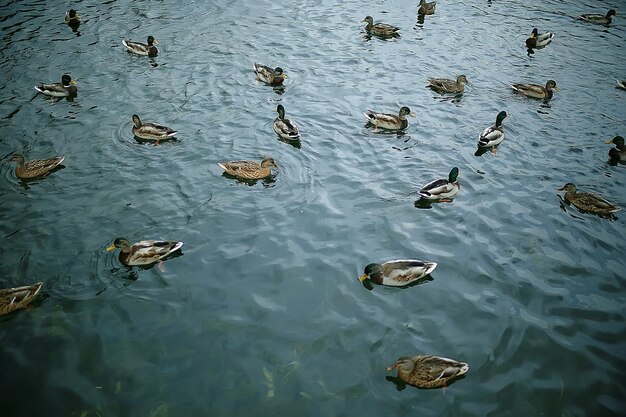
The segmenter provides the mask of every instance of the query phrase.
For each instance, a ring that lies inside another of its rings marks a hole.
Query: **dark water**
[[[626,92],[615,89],[615,78],[626,78],[624,2],[618,1],[438,1],[436,14],[417,22],[417,1],[270,1],[167,2],[121,1],[72,3],[84,20],[76,34],[62,23],[69,4],[57,1],[12,1],[0,7],[0,157],[4,158],[0,167],[0,287],[44,281],[43,297],[31,309],[0,318],[0,416],[230,416],[275,415],[605,416],[626,414],[626,360],[624,211],[613,221],[561,208],[555,190],[569,180],[626,208],[626,169],[607,165],[608,139],[626,132]],[[386,379],[385,367],[401,356],[424,353],[446,356],[470,363],[468,376],[445,390],[398,389]],[[368,262],[412,257],[440,263],[430,282],[404,290],[378,287],[368,292],[356,279]],[[104,248],[119,235],[136,240],[160,238],[184,240],[183,255],[158,268],[128,271]],[[280,167],[274,181],[250,186],[222,176],[217,161],[272,156]],[[453,165],[459,167],[462,190],[454,202],[418,210],[414,205],[420,185],[447,174]],[[42,180],[21,184],[6,157],[17,150],[31,159],[65,154],[65,168]],[[404,135],[380,135],[364,127],[363,110],[395,111],[404,104],[417,113]],[[179,129],[179,141],[154,146],[138,144],[131,136],[131,114]],[[476,139],[502,109],[510,113],[504,124],[507,136],[497,153],[474,157]],[[542,82],[553,77],[562,90],[549,104],[511,94],[509,82]],[[57,82],[66,71],[79,81],[77,99],[52,102],[32,90],[38,82]],[[454,77],[463,72],[471,82],[461,100],[444,98],[424,88],[428,77]],[[301,127],[301,148],[278,141],[271,128],[278,102]],[[289,76],[283,89],[276,90],[254,81],[251,66],[254,61],[283,67]],[[364,15],[400,26],[402,38],[391,41],[363,38]],[[120,42],[125,38],[143,41],[151,33],[161,42],[157,59],[128,55]],[[552,44],[529,57],[522,44],[534,26],[557,33]],[[619,9],[611,28],[577,22],[573,15]]]

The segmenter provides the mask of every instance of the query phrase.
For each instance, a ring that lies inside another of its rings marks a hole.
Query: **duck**
[[[253,69],[255,73],[256,79],[269,85],[278,86],[283,84],[284,80],[288,78],[281,67],[277,67],[273,69],[267,66],[257,63],[253,63]]]
[[[76,10],[72,9],[70,9],[70,10],[66,12],[64,20],[66,24],[70,25],[70,26],[74,25],[78,26],[80,23],[80,16],[78,15]]]
[[[545,87],[535,84],[522,84],[520,83],[512,84],[511,87],[514,91],[522,94],[529,97],[534,98],[547,100],[553,98],[553,90],[560,91],[556,84],[555,80],[548,80]]]
[[[299,140],[300,136],[299,129],[296,123],[290,120],[285,118],[285,110],[283,106],[279,104],[276,109],[278,116],[274,121],[273,128],[276,134],[280,137],[286,140]]]
[[[617,88],[623,89],[626,90],[626,80],[618,80],[617,83]]]
[[[490,127],[485,128],[479,136],[478,143],[478,148],[486,148],[495,146],[501,143],[504,139],[505,135],[502,124],[503,120],[509,115],[504,111],[500,111],[497,116],[495,125]]]
[[[465,88],[465,84],[468,83],[467,77],[464,75],[459,75],[456,80],[447,79],[439,78],[432,78],[428,79],[428,87],[440,93],[454,93],[456,94],[463,93]]]
[[[437,267],[437,263],[433,262],[409,259],[400,259],[398,260],[390,260],[383,263],[370,263],[364,269],[364,273],[358,278],[361,283],[368,279],[378,285],[400,287],[406,286],[430,274]]]
[[[430,2],[427,3],[426,0],[420,0],[418,12],[419,15],[430,15],[434,14],[436,5],[436,1]]]
[[[0,315],[6,315],[18,309],[25,308],[34,300],[43,286],[43,282],[39,282],[32,285],[12,288],[4,289],[0,289]]]
[[[45,95],[55,97],[68,97],[77,95],[77,88],[76,86],[77,82],[71,78],[70,74],[64,74],[61,79],[61,83],[54,83],[44,84],[42,83],[34,87],[37,91]]]
[[[160,43],[151,35],[147,37],[147,44],[142,43],[138,42],[134,42],[130,40],[122,40],[123,45],[126,47],[128,52],[144,56],[152,57],[156,57],[158,54],[158,50],[155,45],[157,45]]]
[[[108,252],[114,251],[116,248],[120,248],[119,259],[122,264],[128,266],[144,266],[156,263],[171,255],[183,246],[183,242],[179,241],[147,240],[139,241],[131,245],[128,239],[121,237],[117,237],[105,250]]]
[[[452,199],[460,190],[460,185],[457,179],[459,172],[458,166],[451,169],[451,170],[447,179],[443,178],[435,180],[425,185],[420,189],[419,193],[422,199],[431,200],[448,201],[452,201]]]
[[[406,116],[416,117],[407,105],[400,108],[398,115],[383,113],[379,113],[368,110],[367,112],[363,113],[368,120],[369,123],[377,127],[390,130],[398,130],[405,129],[409,125]]]
[[[531,49],[534,48],[540,48],[544,47],[550,43],[555,35],[554,33],[548,32],[541,34],[538,33],[538,29],[534,28],[531,33],[530,37],[526,41],[526,46]]]
[[[466,374],[469,369],[469,364],[442,357],[427,355],[418,355],[413,357],[401,357],[393,364],[387,368],[387,372],[397,369],[397,377],[407,384],[420,388],[442,388],[447,386],[456,379]]]
[[[625,141],[622,136],[615,136],[614,138],[605,142],[605,143],[609,144],[613,144],[616,146],[610,149],[608,153],[609,157],[609,162],[613,164],[621,163],[622,164],[626,164],[626,150]]]
[[[367,23],[365,29],[368,34],[384,37],[390,37],[400,35],[397,33],[400,29],[398,27],[383,23],[378,23],[374,24],[372,16],[367,16],[361,21]]]
[[[256,180],[265,178],[271,175],[271,168],[278,168],[273,158],[265,158],[259,163],[255,161],[247,161],[247,160],[227,162],[221,162],[217,164],[224,170],[226,174],[245,180]]]
[[[611,17],[616,15],[616,11],[614,9],[610,9],[605,15],[595,13],[578,15],[578,19],[592,23],[599,24],[607,25],[611,23],[612,19]]]
[[[562,187],[556,190],[559,191],[565,191],[564,197],[565,203],[574,205],[580,212],[586,212],[599,215],[608,216],[621,210],[621,209],[604,198],[588,192],[577,192],[577,188],[575,184],[571,183],[567,183]]]
[[[152,141],[156,141],[157,145],[162,140],[166,140],[175,136],[178,132],[168,127],[149,122],[145,123],[142,123],[138,115],[132,115],[132,121],[134,125],[132,128],[132,133],[137,137],[144,140]]]
[[[65,157],[63,156],[57,156],[47,159],[33,160],[26,163],[25,162],[24,156],[18,153],[14,153],[9,161],[18,163],[14,171],[18,179],[31,179],[39,177],[44,177],[48,175],[53,171],[64,161]]]

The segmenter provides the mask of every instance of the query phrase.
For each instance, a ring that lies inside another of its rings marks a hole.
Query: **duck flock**
[[[396,369],[398,382],[422,388],[445,387],[469,371],[467,363],[437,356],[419,355],[412,357],[401,357],[386,370],[390,371]],[[395,259],[380,263],[370,263],[358,279],[371,290],[371,284],[400,287],[410,286],[420,282],[437,267],[437,263],[412,259]],[[132,244],[128,239],[119,236],[105,250],[110,252],[120,248],[119,261],[127,267],[160,264],[181,250],[182,241],[143,240]],[[587,192],[578,192],[574,184],[568,182],[557,190],[565,192],[563,200],[580,211],[610,218],[621,209],[603,197]],[[266,158],[261,161],[232,161],[219,163],[225,176],[252,182],[272,176],[272,169],[278,167],[273,158]],[[66,158],[59,156],[26,162],[23,155],[15,152],[9,160],[16,163],[15,176],[24,181],[47,176],[59,168]],[[420,198],[427,202],[451,202],[460,190],[458,167],[452,167],[447,178],[437,179],[423,186],[419,191]],[[0,315],[10,313],[26,306],[35,299],[44,284],[40,282],[33,285],[0,290]],[[369,126],[378,131],[402,131],[408,127],[408,116],[415,116],[408,106],[402,106],[396,115],[368,110],[363,113]],[[137,140],[151,142],[156,145],[175,138],[177,130],[154,122],[143,122],[138,115],[132,115],[132,132]],[[487,127],[478,135],[476,156],[496,150],[506,138],[503,123],[508,115],[504,110],[497,114],[494,126]],[[509,87],[515,92],[533,99],[550,100],[559,89],[555,80],[548,80],[543,84],[513,84]],[[63,74],[60,83],[41,84],[34,87],[39,93],[55,98],[74,97],[78,94],[77,83],[67,74]],[[276,109],[277,116],[273,123],[273,130],[283,141],[300,141],[300,131],[296,122],[287,118],[285,108],[279,104]],[[443,95],[462,95],[469,80],[464,74],[455,79],[429,78],[427,87]],[[281,86],[288,75],[279,65],[274,67],[253,63],[251,74],[259,81],[270,86]],[[375,22],[373,16],[363,18],[367,35],[386,39],[400,37],[400,28],[381,22]],[[157,39],[148,35],[146,44],[124,39],[123,45],[129,53],[152,57],[158,56]],[[617,136],[606,142],[614,145],[608,153],[610,165],[626,164],[626,149],[623,136]],[[531,32],[526,42],[529,53],[548,46],[556,36],[550,32],[540,33],[536,27]],[[582,14],[577,19],[594,24],[610,25],[616,10],[610,10],[604,14]],[[420,0],[418,12],[420,19],[435,13],[436,3]],[[66,13],[65,22],[75,31],[80,27],[81,17],[73,8]],[[619,80],[616,87],[626,90],[626,80]]]

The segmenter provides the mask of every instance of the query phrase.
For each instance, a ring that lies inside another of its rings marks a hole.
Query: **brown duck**
[[[244,161],[222,162],[217,164],[228,174],[235,177],[246,180],[254,180],[266,178],[271,175],[271,169],[272,167],[276,168],[277,166],[273,158],[265,158],[259,163],[255,161]]]
[[[398,370],[397,376],[406,383],[421,388],[435,388],[446,387],[454,380],[467,373],[469,369],[469,364],[446,358],[428,355],[419,355],[412,357],[401,357],[392,365],[387,367],[387,371]]]
[[[0,315],[8,314],[18,309],[24,308],[35,299],[43,284],[43,282],[39,282],[32,285],[6,289],[0,289]]]
[[[63,162],[65,156],[57,156],[47,159],[33,160],[26,163],[23,155],[16,153],[11,157],[10,161],[18,163],[15,172],[16,176],[20,179],[29,179],[46,176],[48,175]]]

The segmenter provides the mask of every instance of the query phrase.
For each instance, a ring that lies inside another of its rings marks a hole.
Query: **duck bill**
[[[613,144],[613,139],[610,139],[606,141],[603,143],[609,144]]]
[[[77,85],[77,81],[75,80],[71,80],[70,83],[72,85]]]
[[[159,45],[159,42],[155,39],[153,42],[154,45]]]
[[[395,365],[391,365],[391,366],[386,367],[386,371],[388,372],[391,371],[397,367]]]
[[[283,73],[282,76],[282,77],[286,79],[287,78],[288,78],[287,74]]]
[[[563,187],[559,188],[557,188],[556,191],[563,191],[566,189]]]
[[[368,277],[367,274],[362,274],[362,275],[358,277],[360,278],[358,278],[360,282],[364,282]]]
[[[414,117],[416,117],[416,114],[414,112],[410,112],[409,115],[409,116]]]
[[[114,244],[112,244],[106,248],[105,251],[110,252],[115,250],[116,248]]]
[[[555,86],[554,88],[553,86],[554,90],[556,90],[558,92],[560,92],[560,89],[559,88]]]

